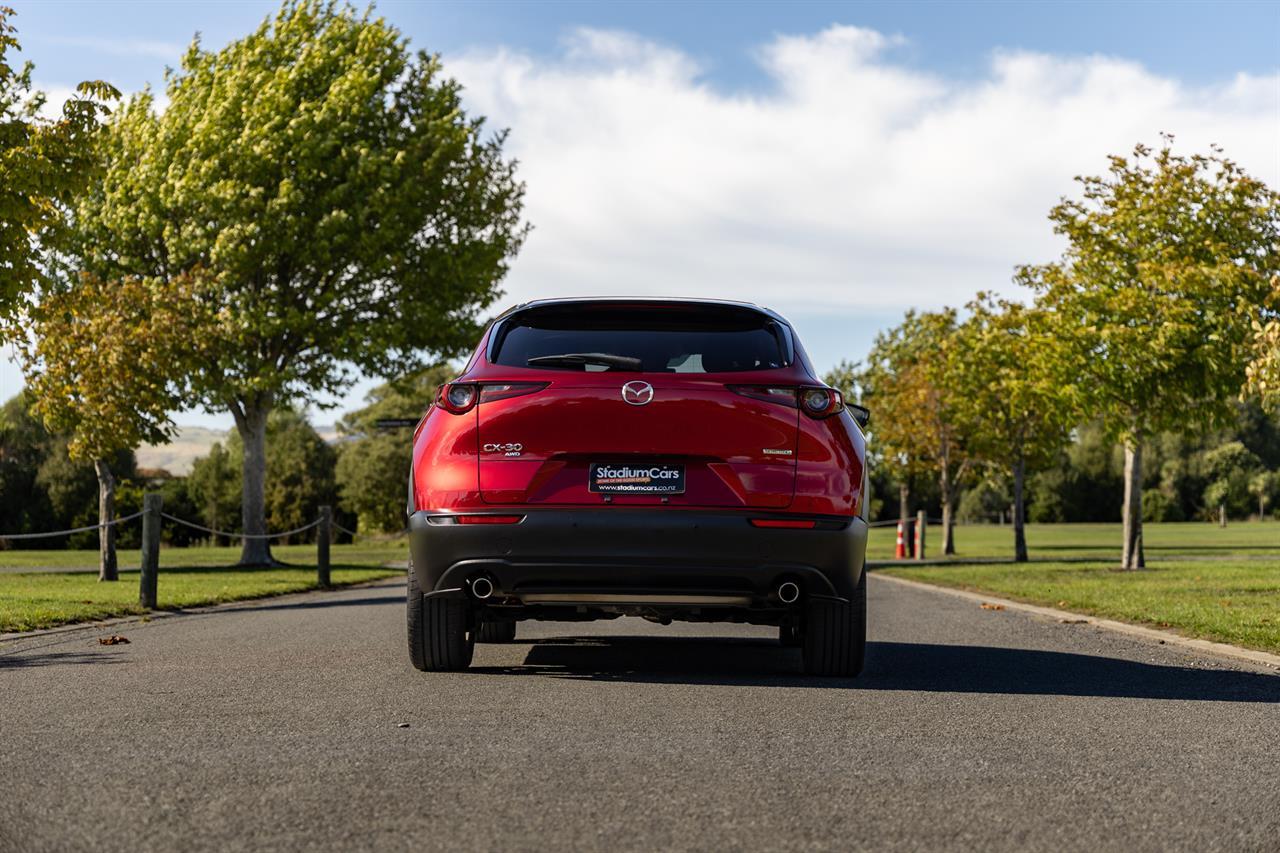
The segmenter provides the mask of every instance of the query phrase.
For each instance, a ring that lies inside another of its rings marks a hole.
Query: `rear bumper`
[[[420,586],[431,595],[463,595],[473,577],[487,574],[499,589],[490,604],[524,605],[641,602],[675,608],[714,605],[717,599],[734,608],[779,608],[772,596],[781,580],[795,580],[806,595],[850,599],[862,574],[868,529],[862,518],[824,517],[814,529],[756,528],[748,521],[762,512],[605,509],[519,509],[525,515],[517,525],[443,524],[449,513],[415,512],[410,519],[412,564]]]

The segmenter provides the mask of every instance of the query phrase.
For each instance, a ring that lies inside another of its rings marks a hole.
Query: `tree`
[[[1280,411],[1280,276],[1273,276],[1271,280],[1271,291],[1266,303],[1267,310],[1264,316],[1253,320],[1254,348],[1251,361],[1246,369],[1247,391],[1253,393],[1265,404],[1274,410]]]
[[[76,95],[65,102],[58,120],[43,118],[40,113],[46,102],[44,94],[31,89],[32,64],[26,63],[16,71],[7,60],[9,50],[20,50],[10,18],[16,13],[9,7],[0,5],[0,318],[12,312],[42,276],[42,254],[61,229],[67,207],[74,195],[93,178],[97,161],[94,142],[100,119],[108,111],[100,101],[115,99],[120,93],[102,81],[86,81],[78,85]]]
[[[238,472],[239,463],[220,442],[215,442],[211,447],[208,454],[195,460],[187,479],[187,489],[204,525],[216,530],[229,530],[239,525],[234,519],[240,514],[241,479]],[[216,544],[225,544],[220,537],[215,537]]]
[[[1061,370],[1062,361],[1057,355],[1051,320],[1044,311],[982,294],[969,305],[970,317],[958,328],[948,373],[956,419],[962,422],[970,452],[989,466],[1009,475],[1012,484],[1013,522],[1016,562],[1028,560],[1025,532],[1025,488],[1027,473],[1045,465],[1067,444],[1078,406],[1076,390]]]
[[[1232,441],[1215,448],[1204,455],[1204,465],[1211,480],[1204,493],[1205,510],[1217,509],[1219,519],[1224,522],[1229,515],[1243,515],[1247,513],[1250,502],[1252,478],[1262,470],[1258,458],[1238,441]]]
[[[1065,199],[1049,213],[1056,232],[1068,238],[1068,247],[1060,262],[1020,268],[1019,279],[1038,290],[1040,306],[1053,313],[1056,333],[1090,410],[1100,416],[1109,436],[1124,445],[1123,568],[1142,568],[1142,444],[1157,430],[1182,428],[1191,412],[1199,424],[1227,418],[1245,380],[1245,367],[1253,350],[1252,322],[1260,318],[1270,279],[1280,263],[1277,195],[1215,149],[1210,156],[1175,156],[1169,138],[1158,152],[1139,144],[1130,158],[1112,156],[1107,176],[1081,177],[1082,199]]]
[[[900,485],[901,517],[908,518],[907,484],[911,475],[928,473],[937,477],[942,509],[944,554],[954,554],[954,507],[959,485],[972,469],[973,459],[967,452],[963,425],[957,418],[956,399],[950,372],[954,360],[949,353],[955,345],[956,313],[952,308],[938,312],[922,313],[908,312],[900,326],[878,335],[869,356],[867,368],[858,376],[867,405],[876,412],[875,437],[886,460],[895,468]]]
[[[118,578],[114,533],[116,473],[111,469],[112,458],[145,442],[166,442],[175,428],[169,414],[178,408],[184,391],[181,384],[200,312],[192,297],[194,280],[188,276],[166,279],[103,281],[85,273],[71,288],[45,291],[38,303],[28,304],[17,319],[27,334],[13,333],[36,413],[51,431],[69,435],[68,452],[71,460],[92,462],[98,482],[99,580],[113,581]]]
[[[1266,520],[1266,508],[1271,503],[1273,496],[1280,488],[1280,472],[1264,471],[1258,471],[1250,479],[1248,485],[1248,491],[1258,502],[1259,521]]]
[[[365,531],[398,532],[404,529],[406,518],[406,491],[411,461],[411,427],[382,430],[377,425],[378,419],[405,419],[421,416],[433,399],[435,389],[449,379],[454,372],[446,366],[425,369],[395,383],[384,384],[368,392],[366,406],[343,417],[337,426],[344,439],[339,445],[336,477],[343,507],[358,516],[358,530]]]
[[[409,51],[400,33],[381,19],[332,2],[290,1],[254,32],[217,51],[205,51],[196,40],[166,81],[167,106],[159,112],[149,91],[138,95],[114,116],[105,139],[107,169],[103,182],[79,205],[79,256],[88,268],[110,277],[126,274],[167,277],[201,267],[210,273],[205,295],[213,319],[198,333],[206,354],[192,381],[206,408],[230,410],[243,445],[243,530],[250,535],[266,532],[267,417],[277,407],[346,389],[355,374],[402,375],[473,343],[478,313],[499,295],[498,285],[527,231],[520,219],[523,187],[514,177],[514,163],[503,158],[504,133],[490,134],[462,109],[458,84],[443,78],[438,57]],[[240,560],[248,565],[272,561],[266,539],[245,539]]]

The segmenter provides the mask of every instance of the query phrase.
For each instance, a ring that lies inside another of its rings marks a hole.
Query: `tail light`
[[[436,398],[437,404],[452,414],[464,414],[478,404],[516,397],[536,392],[546,388],[549,383],[500,383],[490,384],[462,383],[450,383],[441,387]]]
[[[782,386],[729,385],[729,390],[744,396],[801,409],[812,418],[819,419],[829,417],[843,411],[844,404],[841,392],[824,386],[803,386],[799,388]]]
[[[793,387],[777,386],[730,385],[727,388],[735,393],[755,399],[781,404],[793,408],[797,407],[797,389]]]
[[[844,403],[842,394],[837,390],[825,387],[806,387],[800,389],[799,396],[801,409],[809,416],[818,419],[829,417],[843,411]]]
[[[436,402],[448,412],[458,415],[465,413],[475,406],[479,397],[479,389],[477,385],[470,383],[449,383],[440,387]]]
[[[479,402],[484,403],[521,396],[537,392],[547,387],[549,383],[522,383],[486,384],[481,386]]]

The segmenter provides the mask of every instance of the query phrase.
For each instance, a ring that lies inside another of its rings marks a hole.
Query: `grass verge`
[[[1280,652],[1280,564],[1274,561],[1161,562],[1140,572],[1119,572],[1109,563],[958,564],[880,569],[886,574],[942,586],[988,593],[1010,599],[1161,628],[1170,628],[1188,636],[1219,641],[1270,652]]]
[[[139,579],[136,571],[121,571],[119,582],[100,583],[94,574],[45,572],[31,573],[0,573],[0,633],[28,631],[70,623],[146,613],[138,603]],[[260,569],[187,567],[161,569],[158,580],[158,598],[161,610],[207,605],[316,589],[316,567],[312,566]],[[344,586],[401,574],[403,570],[371,565],[334,564],[330,571],[333,586]]]

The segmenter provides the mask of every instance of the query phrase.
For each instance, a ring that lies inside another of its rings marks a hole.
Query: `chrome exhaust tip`
[[[479,600],[484,600],[490,598],[496,591],[493,581],[487,576],[481,575],[472,580],[471,585],[471,591],[473,596]]]
[[[778,585],[776,592],[777,599],[785,604],[793,604],[799,600],[800,594],[800,588],[795,582],[789,581],[784,581]]]

